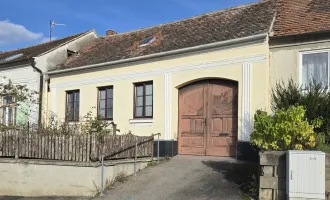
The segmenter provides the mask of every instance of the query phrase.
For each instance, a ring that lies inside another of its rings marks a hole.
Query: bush
[[[320,84],[315,83],[317,82],[310,83],[308,87],[304,90],[301,85],[296,84],[291,78],[286,86],[283,81],[276,84],[275,88],[272,91],[272,109],[274,113],[279,109],[287,109],[291,106],[303,106],[306,111],[305,115],[309,123],[311,123],[317,119],[321,118],[323,121],[322,126],[313,130],[318,134],[324,133],[328,141],[330,137],[330,94],[327,89]]]
[[[251,135],[251,143],[256,146],[262,150],[275,150],[279,151],[292,150],[309,150],[314,148],[316,144],[316,136],[314,132],[314,128],[319,127],[322,123],[320,119],[314,120],[312,126],[305,118],[305,109],[301,106],[291,106],[287,109],[280,109],[276,111],[274,115],[269,115],[265,112],[260,110],[255,114],[254,121],[255,119],[254,125],[255,131]]]

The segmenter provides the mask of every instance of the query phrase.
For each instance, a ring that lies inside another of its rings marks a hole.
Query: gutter
[[[266,38],[269,35],[266,33],[262,33],[264,34],[260,34],[241,38],[224,41],[218,42],[202,45],[191,47],[180,49],[164,52],[158,53],[142,56],[131,58],[120,60],[107,62],[96,64],[89,65],[73,68],[54,71],[48,72],[43,73],[49,75],[50,75],[81,70],[89,69],[94,68],[101,67],[109,65],[114,65],[127,63],[139,61],[149,59],[162,57],[167,56],[196,51],[202,50],[219,47],[222,46],[226,46],[235,44],[240,43],[254,41]]]

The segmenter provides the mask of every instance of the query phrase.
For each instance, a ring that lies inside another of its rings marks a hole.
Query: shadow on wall
[[[203,161],[203,164],[222,174],[222,177],[228,181],[237,184],[242,192],[243,193],[248,194],[252,197],[256,195],[258,187],[257,179],[259,172],[257,163],[246,162],[234,161]]]
[[[255,147],[250,144],[250,135],[252,134],[254,125],[253,124],[253,118],[248,117],[246,116],[247,117],[243,117],[237,122],[241,124],[241,130],[239,130],[242,134],[241,140],[238,140],[237,143],[237,159],[241,161],[255,162],[259,162],[259,150]]]

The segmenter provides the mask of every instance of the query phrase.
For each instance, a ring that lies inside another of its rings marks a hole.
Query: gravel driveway
[[[232,159],[228,158],[185,156],[177,156],[169,161],[153,167],[148,168],[139,172],[136,177],[129,177],[128,181],[114,185],[114,187],[107,191],[105,196],[97,198],[99,200],[163,200],[189,200],[234,199],[232,200],[242,199],[242,193],[239,188],[239,185],[244,177],[250,172],[246,166],[246,164],[239,163]]]

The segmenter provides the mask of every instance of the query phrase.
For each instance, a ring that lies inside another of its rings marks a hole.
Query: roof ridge
[[[8,53],[16,51],[20,51],[21,49],[21,51],[25,49],[37,46],[46,44],[54,42],[65,39],[71,37],[75,36],[82,35],[86,34],[92,31],[94,31],[94,29],[90,29],[90,30],[82,32],[76,34],[70,35],[60,38],[54,40],[41,43],[36,44],[29,46],[15,49],[7,51],[3,51],[0,53]]]
[[[134,32],[144,31],[150,29],[158,27],[161,27],[169,24],[173,24],[182,22],[193,19],[198,18],[209,15],[216,14],[227,11],[232,10],[253,6],[253,5],[265,3],[271,1],[275,1],[273,0],[260,0],[256,2],[246,3],[248,4],[242,4],[237,6],[233,6],[228,8],[223,9],[210,12],[208,12],[190,17],[189,17],[182,19],[164,23],[151,26],[133,30],[115,34],[113,35],[99,37],[101,38],[114,37],[123,35],[130,34]]]

